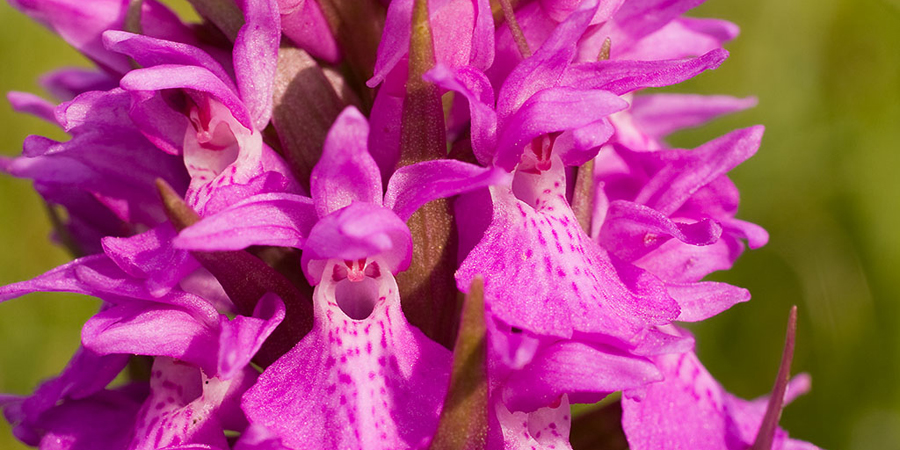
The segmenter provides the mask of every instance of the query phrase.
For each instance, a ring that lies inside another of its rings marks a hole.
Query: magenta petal
[[[560,80],[575,56],[577,42],[588,26],[590,21],[597,9],[597,1],[586,1],[562,23],[557,26],[551,35],[532,56],[519,63],[505,81],[498,93],[497,112],[502,121],[520,108],[528,99],[541,90],[561,86]],[[581,86],[562,83],[566,85],[581,88]]]
[[[724,229],[740,238],[747,240],[750,248],[753,249],[759,248],[767,244],[769,239],[768,232],[758,225],[736,219],[729,219],[722,223]]]
[[[365,117],[355,107],[348,107],[336,119],[326,138],[321,158],[314,168],[311,175],[311,193],[319,217],[324,217],[332,212],[345,207],[356,201],[381,205],[383,192],[379,168],[367,149],[369,126]]]
[[[702,246],[715,243],[722,234],[722,227],[716,222],[706,218],[696,223],[685,223],[675,222],[659,212],[637,203],[617,200],[610,203],[599,237],[600,243],[618,257],[631,262],[657,248],[672,237],[691,245]]]
[[[161,65],[179,65],[203,67],[215,75],[232,90],[237,90],[230,76],[218,61],[199,48],[183,43],[115,30],[111,30],[103,33],[103,44],[111,51],[121,53],[132,58],[143,67],[149,67]]]
[[[396,284],[389,273],[382,271],[378,277],[355,282],[345,279],[336,283],[328,276],[317,287],[314,295],[315,323],[313,330],[291,351],[267,369],[243,398],[242,406],[252,424],[262,425],[281,438],[287,447],[298,449],[341,448],[370,449],[419,448],[426,446],[437,426],[439,414],[449,378],[451,353],[408,324],[401,310]],[[363,306],[369,313],[355,314],[356,320],[350,318],[343,308],[359,310]],[[330,273],[339,260],[326,266],[325,272]]]
[[[148,287],[153,295],[163,295],[176,285],[183,278],[198,268],[199,264],[190,257],[188,253],[172,246],[172,239],[177,235],[171,224],[167,222],[144,233],[126,238],[106,237],[101,240],[104,251],[123,271],[136,278],[147,278]]]
[[[541,0],[540,3],[543,10],[554,20],[558,22],[564,21],[582,2],[579,0]],[[601,0],[597,11],[591,21],[591,25],[605,22],[610,19],[613,14],[617,12],[625,0]]]
[[[678,354],[659,357],[658,365],[667,378],[663,381],[648,385],[640,401],[633,399],[627,395],[622,398],[623,417],[622,424],[631,448],[638,450],[665,448],[675,450],[718,450],[726,448],[726,415],[722,388],[702,366],[693,353]],[[651,422],[655,426],[645,426]]]
[[[484,70],[493,62],[494,50],[494,26],[490,3],[485,0],[447,0],[429,3],[429,20],[433,36],[436,63],[456,67],[470,65]],[[378,54],[373,77],[366,82],[368,86],[375,87],[386,79],[389,73],[395,70],[409,51],[413,0],[400,0],[391,2],[388,9],[383,37],[379,45]]]
[[[738,27],[730,22],[712,19],[679,18],[670,22],[660,29],[626,48],[614,52],[615,58],[633,60],[659,60],[697,56],[722,47],[725,41],[730,40],[738,34]]]
[[[501,184],[505,181],[509,181],[509,175],[503,170],[486,168],[454,160],[438,160],[419,163],[404,167],[396,171],[390,180],[384,201],[385,207],[392,209],[402,220],[407,221],[418,208],[435,199],[449,197],[493,185]]]
[[[717,68],[728,57],[728,52],[723,49],[716,49],[696,58],[680,60],[646,61],[608,60],[589,63],[572,64],[566,71],[562,84],[585,89],[591,88],[608,90],[620,95],[639,89],[651,87],[661,87],[675,84],[691,78],[705,71]]]
[[[754,107],[758,103],[754,97],[738,98],[727,96],[707,96],[687,94],[654,94],[635,96],[632,102],[631,113],[636,126],[644,133],[659,139],[675,131],[701,125],[718,116]]]
[[[140,406],[140,400],[136,398],[142,389],[138,386],[131,385],[120,389],[102,391],[88,397],[63,403],[49,411],[40,417],[41,437],[40,443],[33,443],[41,449],[48,450],[70,450],[125,449]]]
[[[340,63],[341,54],[340,49],[319,4],[316,0],[279,0],[278,4],[281,17],[281,24],[283,33],[300,48],[305,50],[315,57],[322,59],[332,64]]]
[[[677,320],[685,322],[694,322],[704,320],[728,309],[735,304],[750,301],[750,292],[745,289],[718,282],[698,282],[700,283],[667,284],[667,291],[679,304],[681,311]]]
[[[149,292],[144,280],[131,277],[120,269],[114,262],[104,255],[95,255],[82,258],[56,268],[33,279],[0,287],[0,300],[5,300],[38,291],[61,292],[71,292],[100,297],[113,303],[145,305],[154,302],[183,308],[208,325],[218,323],[218,313],[206,300],[178,289],[174,289],[162,296],[156,297]]]
[[[510,375],[503,389],[503,397],[509,410],[530,412],[552,403],[562,395],[567,393],[570,401],[577,403],[596,403],[610,393],[621,390],[640,387],[649,382],[661,380],[662,376],[653,363],[644,358],[627,355],[613,349],[571,341],[562,341],[540,351],[528,365]]]
[[[272,111],[274,82],[277,65],[278,51],[281,35],[281,18],[276,0],[242,0],[238,2],[245,13],[245,23],[238,33],[234,45],[233,58],[238,89],[253,121],[252,129],[263,130],[269,121]]]
[[[132,102],[129,116],[143,136],[161,150],[171,155],[182,155],[186,132],[191,125],[189,119],[182,112],[174,110],[164,97],[174,97],[168,92],[159,93],[154,91],[131,91]]]
[[[218,362],[217,377],[222,380],[228,380],[239,374],[245,368],[264,342],[285,317],[285,308],[283,302],[274,293],[267,293],[257,303],[252,317],[238,316],[230,320],[224,315],[220,316],[220,323],[221,333],[219,339]]]
[[[664,243],[653,251],[636,260],[634,264],[669,282],[694,282],[715,271],[729,269],[737,258],[742,253],[744,248],[740,241],[729,235],[724,235],[719,241],[713,244],[701,247],[683,243],[677,240],[670,240]]]
[[[247,427],[234,447],[234,450],[291,450],[281,444],[281,439],[261,425],[257,424],[252,424]]]
[[[476,276],[485,276],[485,300],[494,315],[510,325],[539,334],[569,338],[573,331],[596,332],[627,339],[634,335],[638,323],[644,325],[668,322],[677,316],[677,305],[665,292],[661,282],[642,270],[624,263],[617,263],[583,232],[565,200],[564,175],[561,163],[557,157],[552,170],[540,175],[517,174],[519,183],[514,182],[514,188],[533,183],[531,187],[520,189],[515,193],[528,202],[517,199],[506,188],[491,188],[494,204],[492,221],[482,240],[470,253],[456,274],[458,288],[465,291]],[[512,249],[516,250],[499,252],[495,249]]]
[[[628,393],[622,399],[623,415],[622,424],[631,448],[635,450],[646,450],[663,448],[675,450],[719,450],[725,448],[747,448],[752,444],[765,411],[766,400],[749,402],[737,398],[726,392],[701,364],[693,352],[680,354],[664,355],[655,359],[658,366],[665,376],[665,380],[647,385],[639,399]],[[786,433],[779,429],[773,446],[773,450],[780,450],[800,441],[789,441]],[[797,383],[792,384],[794,390],[803,390],[805,379],[801,376]],[[647,423],[655,424],[648,428]]]
[[[473,150],[478,161],[484,165],[490,165],[496,150],[497,128],[497,115],[493,108],[494,102],[494,93],[489,81],[482,71],[466,66],[454,70],[442,65],[437,65],[424,75],[425,80],[433,82],[442,88],[460,93],[468,100],[471,122],[471,130]]]
[[[603,34],[610,37],[614,46],[638,42],[644,37],[662,28],[668,23],[677,18],[687,11],[701,4],[704,0],[631,0],[623,3],[610,22],[602,28]]]
[[[118,87],[118,79],[95,69],[74,67],[57,69],[42,75],[39,79],[39,84],[58,99],[64,101],[69,101],[81,94],[90,91],[106,91]]]
[[[499,401],[494,401],[493,410],[497,421],[496,425],[501,429],[503,442],[489,442],[487,449],[521,450],[546,449],[572,450],[569,441],[569,434],[571,427],[571,418],[570,407],[567,396],[563,395],[558,402],[529,413],[519,411],[511,412]]]
[[[158,356],[167,356],[196,364],[201,367],[208,373],[215,373],[217,365],[217,354],[211,350],[217,348],[217,329],[201,322],[182,309],[158,305],[147,302],[114,306],[97,314],[87,321],[82,331],[82,342],[86,347],[99,354],[114,354],[119,353]]]
[[[200,448],[229,449],[224,432],[225,428],[239,431],[247,424],[239,410],[238,402],[241,395],[255,379],[255,370],[246,370],[238,377],[228,380],[205,376],[197,367],[167,358],[155,358],[150,379],[151,393],[140,410],[129,450],[152,450],[166,448],[196,449]]]
[[[549,133],[582,127],[590,125],[611,114],[628,108],[628,103],[613,93],[600,90],[581,90],[565,87],[543,89],[526,100],[517,111],[502,122],[495,158],[495,164],[510,171],[518,164],[525,146],[535,138]]]
[[[132,70],[123,77],[120,83],[123,89],[130,91],[156,91],[166,89],[188,89],[203,93],[207,93],[227,107],[233,116],[244,126],[248,129],[254,129],[250,113],[231,88],[210,71],[204,68],[196,66],[174,65],[161,65],[148,68]]]
[[[330,214],[318,222],[311,231],[304,246],[303,260],[307,262],[311,260],[323,260],[336,259],[352,261],[372,257],[381,256],[393,274],[408,268],[412,250],[412,240],[410,232],[404,221],[389,209],[370,203],[354,203],[349,206]],[[307,273],[311,282],[318,283],[319,274],[314,270]]]
[[[408,52],[409,46],[413,2],[409,0],[393,2],[389,5],[385,21],[385,26],[379,46],[373,77],[366,82],[367,86],[374,88],[383,82]]]
[[[754,154],[759,147],[764,128],[760,125],[735,131],[709,142],[681,156],[671,152],[673,158],[684,158],[679,161],[660,170],[646,184],[636,198],[635,202],[644,204],[665,214],[672,214],[696,191],[730,170]]]
[[[77,0],[38,1],[34,0],[13,0],[11,4],[34,19],[44,24],[55,32],[67,42],[103,67],[115,72],[124,73],[130,69],[127,58],[105,50],[100,39],[101,33],[108,29],[120,29],[123,25],[127,4],[117,0],[106,0],[90,3]]]
[[[581,166],[596,156],[602,144],[606,143],[615,132],[615,129],[607,117],[573,130],[568,130],[559,135],[556,139],[553,148],[553,152],[559,155],[565,166]]]
[[[30,397],[22,398],[14,396],[0,396],[0,404],[7,419],[15,427],[14,433],[21,440],[30,445],[36,445],[44,434],[58,432],[54,419],[59,412],[51,412],[59,406],[73,401],[90,397],[103,390],[122,370],[128,362],[129,355],[100,355],[84,347],[80,347],[60,375],[41,384]]]
[[[683,353],[692,351],[695,346],[695,339],[690,333],[681,333],[675,325],[663,325],[644,329],[635,347],[630,350],[632,354],[649,357],[677,353]]]
[[[106,30],[123,29],[128,3],[118,0],[98,0],[90,2],[84,2],[77,0],[53,0],[49,1],[15,0],[11,4],[38,21],[43,23],[58,34],[67,42],[104,68],[113,72],[124,73],[131,69],[128,60],[125,56],[106,50],[101,41],[101,34]],[[182,24],[177,16],[160,3],[155,1],[145,1],[142,6],[141,16],[143,33],[152,36],[167,36],[175,40],[189,41],[193,36],[189,29]]]
[[[30,114],[56,125],[56,119],[55,112],[56,106],[50,102],[34,94],[23,92],[12,91],[7,93],[7,98],[15,112]]]
[[[403,70],[397,69],[390,73],[376,95],[370,116],[370,130],[367,145],[372,158],[377,162],[383,181],[386,182],[394,171],[400,158],[400,142],[402,122],[402,110],[406,93],[405,89],[407,72],[405,67],[406,63],[402,61]]]
[[[238,250],[254,245],[265,245],[301,248],[317,219],[311,198],[292,194],[268,193],[250,197],[210,216],[182,230],[174,241],[175,246],[182,249],[207,251],[230,250]]]

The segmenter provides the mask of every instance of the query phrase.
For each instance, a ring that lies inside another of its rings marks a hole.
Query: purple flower
[[[10,93],[13,107],[57,124],[72,137],[63,143],[32,135],[21,157],[0,159],[0,170],[32,181],[46,201],[68,213],[55,237],[80,258],[36,278],[0,288],[0,301],[37,291],[75,292],[101,298],[102,306],[82,329],[82,346],[62,373],[27,396],[0,396],[0,404],[20,441],[43,448],[275,450],[317,448],[570,448],[569,432],[582,426],[569,404],[599,402],[611,393],[623,391],[621,430],[633,448],[815,448],[789,438],[776,426],[788,380],[785,368],[769,402],[734,399],[703,369],[693,352],[694,338],[672,324],[706,319],[750,297],[745,289],[703,279],[708,273],[729,268],[745,247],[764,246],[769,236],[759,226],[737,219],[738,193],[726,174],[757,151],[763,128],[740,129],[691,150],[668,148],[667,134],[752,105],[754,99],[642,93],[644,89],[672,85],[719,66],[728,55],[721,45],[738,33],[730,22],[681,17],[700,1],[610,0],[501,2],[498,12],[486,0],[342,0],[191,2],[204,24],[186,24],[156,2],[79,2],[33,0],[12,2],[96,62],[97,70],[64,69],[43,78],[60,106],[28,93]],[[787,389],[788,400],[806,387],[803,375]],[[713,418],[704,424],[673,420],[683,414]],[[135,369],[121,387],[109,384],[127,367]]]

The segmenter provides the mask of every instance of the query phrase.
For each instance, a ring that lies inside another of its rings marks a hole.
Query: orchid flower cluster
[[[700,365],[691,334],[675,322],[699,322],[750,298],[746,289],[702,279],[709,273],[729,268],[745,247],[761,247],[769,239],[762,227],[737,219],[738,192],[726,174],[758,150],[762,127],[736,130],[691,150],[669,148],[666,135],[754,105],[754,99],[640,92],[681,82],[720,65],[728,54],[721,46],[738,33],[731,22],[683,16],[703,0],[188,0],[202,21],[190,24],[155,0],[9,0],[15,7],[51,29],[95,63],[95,68],[63,68],[40,79],[59,104],[28,93],[9,93],[14,108],[57,124],[72,138],[63,142],[29,135],[22,156],[0,160],[3,172],[32,181],[55,217],[54,238],[78,258],[31,280],[0,288],[2,301],[40,290],[73,292],[100,298],[103,306],[83,326],[80,348],[57,377],[43,382],[31,396],[0,395],[0,405],[18,440],[41,449],[213,449],[217,450],[334,449],[815,449],[790,437],[776,425],[784,403],[809,389],[807,375],[787,381],[797,312],[792,312],[783,362],[771,396],[747,402],[730,394]],[[587,413],[573,414],[571,403],[600,403]]]

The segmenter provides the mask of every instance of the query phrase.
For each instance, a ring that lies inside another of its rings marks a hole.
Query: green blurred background
[[[724,18],[741,26],[742,35],[726,47],[733,53],[721,68],[680,86],[677,91],[759,97],[759,107],[674,136],[673,144],[690,148],[734,128],[760,123],[768,127],[760,153],[731,174],[743,193],[740,217],[763,225],[772,234],[768,247],[746,253],[731,271],[713,277],[749,288],[755,299],[692,328],[698,336],[698,351],[712,373],[733,393],[749,399],[769,391],[780,355],[787,312],[793,303],[800,307],[798,346],[793,368],[813,375],[813,391],[784,410],[782,423],[792,435],[831,449],[900,449],[900,231],[900,53],[900,0],[710,0],[691,15]],[[80,326],[98,306],[95,300],[56,294],[30,296],[0,305],[0,392],[26,394],[40,381],[57,373],[78,345]],[[0,176],[0,284],[27,279],[69,260],[65,252],[46,241],[50,228],[42,205],[28,182]],[[4,3],[0,4],[0,91],[18,90],[41,93],[34,78],[60,65],[87,65],[85,60],[48,32]],[[6,101],[0,104],[0,154],[16,155],[26,134],[39,134],[62,139],[62,132],[36,119],[12,113]],[[25,448],[10,438],[9,426],[0,423],[0,450]]]

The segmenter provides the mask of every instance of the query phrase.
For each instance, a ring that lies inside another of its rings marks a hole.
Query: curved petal
[[[118,87],[118,79],[98,70],[78,67],[70,67],[53,70],[39,77],[39,84],[55,97],[60,100],[65,101],[71,100],[81,94],[91,91],[107,91]]]
[[[7,93],[7,99],[15,112],[29,114],[42,119],[52,124],[57,124],[55,113],[56,106],[52,103],[34,94],[23,92],[11,91]]]
[[[698,283],[667,283],[667,291],[678,303],[681,309],[677,320],[684,322],[694,322],[701,321],[714,316],[728,309],[735,304],[750,301],[750,292],[745,289],[719,282],[702,282]]]
[[[143,301],[169,305],[183,308],[194,316],[208,324],[218,323],[218,313],[206,300],[175,288],[159,298],[151,294],[143,280],[134,278],[123,271],[110,259],[105,255],[94,255],[81,258],[56,268],[33,279],[0,287],[0,301],[39,291],[54,292],[70,292],[100,297],[112,303],[149,305]]]
[[[239,31],[234,43],[233,58],[238,91],[252,119],[255,130],[264,130],[271,117],[273,101],[273,91],[281,33],[281,18],[276,0],[242,0],[238,2],[242,7],[245,17],[245,23]]]
[[[569,338],[574,331],[605,334],[627,340],[633,337],[639,327],[671,321],[678,315],[678,306],[665,292],[661,282],[645,271],[613,259],[586,235],[579,225],[565,199],[565,175],[560,161],[555,157],[551,170],[540,175],[518,174],[513,186],[518,196],[526,201],[515,198],[506,188],[491,187],[494,203],[492,221],[481,242],[474,248],[456,273],[457,285],[464,292],[476,275],[485,277],[485,298],[493,314],[509,325],[539,334]]]
[[[367,146],[369,127],[367,120],[355,107],[348,107],[336,119],[326,138],[321,158],[314,168],[311,175],[311,194],[319,217],[324,217],[331,213],[349,205],[354,201],[371,203],[380,206],[383,195],[380,172],[378,166],[368,151]]]
[[[756,436],[766,407],[766,400],[749,402],[730,395],[706,370],[693,352],[680,354],[664,355],[654,359],[667,379],[650,384],[642,391],[639,399],[633,396],[637,392],[626,392],[622,400],[623,415],[622,424],[631,448],[637,450],[665,448],[675,450],[718,450],[724,448],[749,448]],[[788,448],[801,442],[789,440],[785,432],[778,428],[772,449]],[[809,380],[801,375],[791,386],[796,391],[801,391]],[[645,426],[648,422],[656,425],[651,427]]]
[[[643,187],[634,201],[648,206],[666,215],[673,213],[681,207],[693,193],[743,162],[756,152],[761,142],[764,127],[757,126],[734,131],[707,143],[691,151],[663,151],[660,155],[672,162],[655,174]]]
[[[744,250],[743,243],[726,233],[718,242],[705,246],[695,246],[676,240],[668,240],[654,250],[632,263],[650,272],[668,282],[685,283],[696,282],[712,272],[729,269]]]
[[[129,72],[121,79],[120,84],[123,89],[130,91],[156,91],[166,89],[187,89],[208,94],[226,106],[237,121],[249,130],[255,129],[250,113],[242,101],[230,87],[222,81],[213,73],[202,67],[196,66],[163,64],[153,67],[133,70]]]
[[[166,358],[160,357],[155,359],[151,373],[150,382],[151,391],[139,413],[132,435],[130,450],[152,450],[165,448],[196,449],[230,449],[223,430],[240,430],[247,425],[239,409],[240,396],[255,381],[256,371],[248,368],[237,377],[227,380],[206,376],[196,367]]]
[[[42,414],[37,420],[38,430],[23,429],[26,424],[18,423],[14,431],[16,437],[31,445],[44,449],[77,450],[85,450],[103,448],[114,448],[123,449],[127,446],[137,413],[140,408],[144,389],[139,385],[131,384],[118,389],[100,391],[87,397],[63,402]],[[8,406],[4,411],[11,421],[15,421]]]
[[[228,380],[240,374],[246,367],[250,361],[266,340],[285,317],[285,305],[275,293],[267,293],[257,303],[252,317],[238,316],[230,320],[224,315],[220,316],[220,324],[221,332],[218,345],[218,365],[216,375],[220,380]]]
[[[738,98],[727,96],[709,96],[689,94],[654,94],[635,96],[632,102],[631,113],[636,126],[644,133],[656,138],[662,138],[675,131],[701,125],[721,115],[736,112],[756,106],[757,102],[756,97]]]
[[[397,170],[391,178],[385,196],[385,207],[392,209],[402,220],[407,221],[418,208],[435,199],[449,197],[493,185],[502,184],[509,181],[509,175],[503,170],[486,168],[454,160],[435,160],[410,165]]]
[[[507,407],[512,411],[534,411],[551,403],[565,393],[574,403],[596,403],[612,392],[640,387],[649,382],[661,380],[662,375],[652,362],[644,358],[628,355],[614,349],[571,341],[562,341],[540,351],[531,362],[521,370],[513,372],[504,385],[503,396]]]
[[[207,251],[238,250],[254,245],[265,245],[301,248],[317,219],[311,199],[300,195],[276,193],[267,193],[253,196],[237,203],[182,230],[174,240],[174,245],[180,249]]]
[[[60,35],[63,39],[99,65],[112,72],[127,73],[131,68],[127,57],[106,50],[101,41],[101,35],[104,31],[112,29],[123,29],[128,3],[118,0],[100,0],[92,2],[85,2],[77,0],[52,0],[48,1],[28,0],[12,0],[11,4]],[[143,5],[141,17],[145,33],[152,36],[168,35],[183,39],[190,39],[191,33],[180,21],[176,15],[156,1],[147,1]]]
[[[197,66],[209,70],[231,89],[236,91],[236,88],[230,76],[221,64],[204,51],[194,46],[178,42],[115,30],[103,32],[103,43],[111,51],[121,53],[130,57],[143,67],[150,67],[160,65],[174,65]]]
[[[619,200],[610,203],[599,237],[599,242],[617,256],[628,261],[633,261],[657,248],[669,239],[673,237],[687,244],[701,246],[714,244],[722,234],[722,226],[716,222],[706,218],[694,223],[675,222],[659,212],[641,204]]]
[[[598,34],[609,36],[615,47],[622,46],[628,46],[657,31],[689,10],[701,4],[703,0],[632,0],[622,4],[612,19],[603,26]],[[591,53],[593,59],[597,52],[595,51]]]
[[[729,55],[725,49],[716,49],[698,57],[684,60],[678,59],[670,60],[650,61],[609,60],[569,65],[561,82],[562,85],[585,89],[593,88],[607,90],[619,95],[643,88],[673,85],[696,76],[706,70],[716,69]]]
[[[455,69],[455,70],[443,65],[437,65],[424,75],[424,80],[432,82],[445,89],[460,93],[468,100],[471,123],[472,146],[477,160],[484,165],[490,165],[496,150],[497,128],[497,115],[493,108],[494,102],[494,93],[489,81],[482,71],[468,66]]]
[[[576,43],[587,28],[598,7],[597,0],[590,0],[581,3],[578,9],[569,15],[567,19],[556,27],[550,36],[532,56],[519,63],[504,82],[498,93],[497,112],[502,122],[515,112],[530,98],[541,90],[560,86],[560,80],[576,54]]]
[[[199,264],[184,251],[173,247],[172,240],[177,234],[171,224],[167,222],[146,232],[126,238],[104,237],[101,241],[104,253],[112,259],[123,271],[136,278],[145,278],[151,295],[163,295],[179,283],[181,279],[198,268]]]
[[[315,57],[335,65],[339,63],[341,58],[341,51],[321,8],[316,0],[279,0],[278,4],[281,17],[281,24],[283,33],[300,48],[305,50]]]
[[[101,355],[121,353],[156,356],[167,356],[191,363],[203,368],[206,373],[215,373],[217,365],[217,353],[209,351],[217,347],[218,322],[215,326],[202,323],[187,312],[179,308],[145,302],[139,302],[113,306],[97,314],[87,321],[82,331],[82,341],[84,346]]]
[[[518,164],[525,146],[535,138],[549,133],[574,129],[590,125],[609,115],[627,108],[629,103],[612,93],[600,90],[581,90],[564,87],[546,89],[536,93],[525,101],[517,111],[501,123],[494,163],[510,172]]]
[[[304,268],[311,283],[316,284],[321,275],[318,271],[307,268],[309,261],[336,259],[352,261],[379,256],[383,259],[392,273],[397,273],[407,268],[411,259],[412,241],[410,232],[404,221],[389,209],[369,203],[354,203],[329,215],[315,224],[309,235],[303,249]]]
[[[626,60],[661,60],[697,56],[722,47],[724,43],[736,37],[739,31],[737,26],[724,20],[691,18],[682,17],[673,20],[657,31],[630,45],[626,43],[626,48],[618,49],[614,53],[614,58]]]

